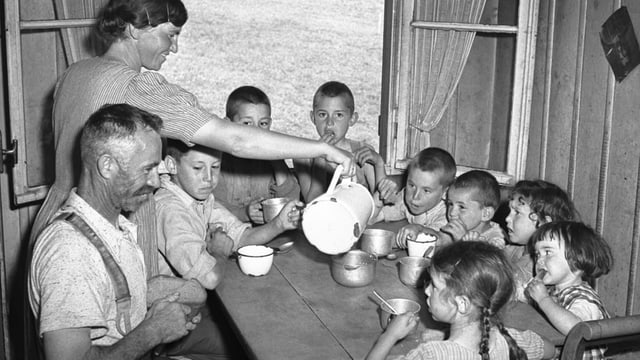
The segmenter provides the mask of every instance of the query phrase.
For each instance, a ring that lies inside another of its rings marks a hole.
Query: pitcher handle
[[[327,193],[331,195],[334,191],[338,181],[344,169],[343,165],[338,165],[335,170],[328,188]]]

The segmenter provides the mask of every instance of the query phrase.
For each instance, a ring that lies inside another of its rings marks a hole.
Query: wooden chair
[[[561,360],[581,360],[586,346],[608,344],[613,344],[635,340],[636,345],[640,339],[640,314],[629,316],[582,322],[573,327],[567,336],[562,351]]]

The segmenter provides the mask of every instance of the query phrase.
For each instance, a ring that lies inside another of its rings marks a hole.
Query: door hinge
[[[0,130],[0,148],[1,152],[0,161],[0,173],[4,173],[4,166],[7,162],[11,166],[17,163],[17,153],[18,139],[12,139],[10,148],[6,149],[3,148],[3,141],[2,133]],[[5,157],[7,158],[5,161]]]

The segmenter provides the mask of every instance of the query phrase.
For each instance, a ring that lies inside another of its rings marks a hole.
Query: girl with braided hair
[[[540,359],[553,357],[555,350],[552,344],[532,331],[521,331],[504,327],[496,314],[510,298],[514,289],[513,271],[501,250],[489,243],[471,241],[469,242],[455,242],[440,249],[433,256],[430,271],[431,281],[425,291],[427,298],[426,302],[434,320],[450,324],[449,336],[446,340],[424,342],[399,359],[450,359],[457,360]],[[407,313],[395,317],[381,335],[366,359],[384,359],[397,341],[405,337],[417,324],[419,319],[412,314]]]

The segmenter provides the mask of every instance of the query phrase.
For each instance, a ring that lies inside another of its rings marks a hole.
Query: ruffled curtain
[[[413,66],[414,80],[410,104],[409,135],[408,144],[411,156],[424,148],[430,146],[430,131],[435,128],[442,118],[460,79],[475,37],[475,32],[464,31],[418,29],[414,29]],[[485,4],[486,0],[415,0],[414,20],[421,21],[463,23],[479,23]]]
[[[65,54],[68,64],[74,63],[82,59],[93,57],[102,53],[104,49],[103,43],[97,38],[93,27],[75,27],[69,28],[61,29],[62,40]],[[63,20],[74,19],[95,19],[104,5],[109,1],[107,0],[54,0],[54,6],[57,19]]]

